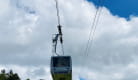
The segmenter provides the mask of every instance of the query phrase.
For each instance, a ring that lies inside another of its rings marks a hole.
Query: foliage
[[[11,69],[7,74],[5,70],[4,70],[5,69],[1,70],[0,76],[0,80],[21,80],[18,75],[17,73],[13,73],[13,71]]]
[[[31,80],[29,78],[25,80]]]

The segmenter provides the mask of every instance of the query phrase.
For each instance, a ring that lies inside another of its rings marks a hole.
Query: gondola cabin
[[[72,64],[71,57],[69,56],[52,56],[51,59],[51,72],[53,79],[54,80],[72,80]]]

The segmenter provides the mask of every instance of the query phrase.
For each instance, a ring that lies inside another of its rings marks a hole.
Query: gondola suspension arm
[[[63,42],[63,37],[61,36],[63,36],[61,27],[62,27],[60,23],[60,18],[59,11],[58,2],[59,1],[55,0],[56,4],[57,16],[58,24],[57,29],[58,27],[58,34],[54,34],[56,35],[53,40],[54,48],[54,53],[59,56],[59,54],[57,54],[56,50],[58,38],[59,38],[61,45],[63,55],[64,55],[64,51]]]

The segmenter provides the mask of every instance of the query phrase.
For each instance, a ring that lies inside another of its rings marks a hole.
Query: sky
[[[98,23],[94,38],[94,42],[92,46],[90,46],[89,50],[88,55],[84,54],[84,50],[85,50],[94,16],[96,12],[97,8],[92,2],[85,0],[59,0],[59,5],[63,34],[65,55],[69,55],[72,57],[73,71],[73,80],[137,80],[138,70],[138,48],[138,17],[132,13],[128,15],[123,14],[124,10],[120,13],[116,12],[111,12],[115,9],[105,6],[112,2],[105,1],[105,5],[102,9],[100,17]],[[48,80],[52,80],[50,73],[50,58],[52,55],[52,35],[57,33],[57,21],[55,4],[54,0],[0,0],[0,60],[0,69],[6,69],[7,71],[11,69],[15,72],[17,72],[22,79],[23,80],[29,78],[32,80],[44,79]],[[117,8],[115,3],[111,6]],[[135,14],[135,10],[129,9],[132,10]],[[126,18],[129,17],[129,20]],[[131,5],[132,7],[135,5]]]
[[[113,15],[117,15],[121,17],[127,18],[129,21],[130,15],[138,16],[138,6],[137,5],[138,1],[136,0],[103,0],[104,2],[104,6],[110,10]],[[98,0],[88,0],[88,1],[92,2],[96,5],[98,5]]]

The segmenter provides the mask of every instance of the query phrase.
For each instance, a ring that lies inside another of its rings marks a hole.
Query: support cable
[[[91,38],[92,33],[95,23],[98,12],[99,9],[97,9],[95,14],[94,18],[91,29],[90,30],[89,37],[87,42],[86,47],[84,54],[88,54],[87,53],[89,46],[89,45]]]
[[[94,36],[95,36],[98,23],[98,21],[99,21],[102,9],[102,6],[99,10],[99,14],[98,14],[97,18],[94,29],[93,30],[92,37],[89,43],[90,43],[88,49],[87,53],[86,54],[87,56],[90,49],[89,48],[93,46],[94,40]]]
[[[58,0],[55,0],[56,5],[57,17],[58,22],[58,26],[57,26],[59,34],[58,32],[59,37],[58,35],[58,37],[60,40],[62,50],[63,56],[64,54],[64,48],[62,34],[63,36],[61,28],[62,27],[60,23],[60,14],[59,9]],[[56,53],[56,50],[55,53],[56,55],[60,55]],[[56,46],[55,47],[56,49]]]
[[[88,57],[88,54],[90,46],[94,45],[93,44],[95,32],[97,27],[100,16],[103,6],[104,1],[99,0],[98,2],[99,4],[97,7],[97,8],[94,18],[91,28],[89,35],[88,41],[86,45],[86,48],[84,54],[86,54]],[[101,4],[101,8],[100,6]],[[90,45],[91,44],[93,45]]]
[[[58,25],[60,25],[60,18],[59,11],[58,2],[59,1],[55,0],[56,4],[57,16],[58,21]]]
[[[82,66],[85,67],[87,66],[87,63],[86,63],[88,59],[88,54],[90,47],[91,46],[93,45],[94,37],[98,23],[99,19],[100,19],[100,15],[103,7],[103,3],[104,5],[103,1],[99,0],[98,0],[98,4],[96,8],[97,8],[96,12],[94,16],[94,17],[90,31],[88,40],[86,44],[86,48],[84,52],[84,54],[86,58],[86,59],[82,61]],[[84,71],[80,70],[80,73]],[[100,6],[101,4],[101,8]],[[91,43],[92,43],[93,44],[91,44]]]

